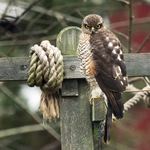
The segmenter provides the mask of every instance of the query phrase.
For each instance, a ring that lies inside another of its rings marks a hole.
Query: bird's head
[[[82,26],[82,32],[86,34],[93,34],[98,32],[104,28],[104,23],[103,25],[104,22],[102,17],[98,15],[94,14],[91,14],[87,16],[83,19]]]

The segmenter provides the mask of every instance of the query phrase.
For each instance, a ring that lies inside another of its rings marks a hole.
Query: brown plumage
[[[106,96],[108,101],[108,109],[106,119],[105,131],[104,140],[105,143],[108,143],[110,139],[110,132],[112,120],[112,113],[114,114],[117,119],[122,118],[123,116],[123,104],[121,98],[121,92],[122,92],[126,89],[127,83],[128,85],[126,74],[126,68],[123,56],[123,50],[120,42],[116,36],[104,26],[104,24],[103,20],[101,16],[94,14],[92,14],[87,16],[83,19],[82,28],[82,32],[80,36],[78,47],[78,56],[81,62],[81,73],[85,76],[87,80],[95,91],[92,93],[98,93],[96,90],[100,87],[99,91],[102,90]],[[96,96],[94,95],[92,94],[92,96]]]

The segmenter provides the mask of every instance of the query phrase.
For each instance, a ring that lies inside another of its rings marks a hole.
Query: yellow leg
[[[103,97],[103,95],[100,95],[96,96],[96,98],[101,97]]]
[[[92,101],[94,97],[91,97],[90,101],[89,99],[90,105],[92,105]]]

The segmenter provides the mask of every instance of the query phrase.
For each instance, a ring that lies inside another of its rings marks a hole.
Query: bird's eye
[[[84,26],[88,29],[90,27],[87,25]]]
[[[99,25],[97,25],[98,30],[101,26],[100,23]]]

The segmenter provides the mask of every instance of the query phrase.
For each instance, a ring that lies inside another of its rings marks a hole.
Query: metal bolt
[[[73,72],[76,68],[76,66],[75,65],[71,65],[70,68]]]
[[[22,71],[27,69],[27,65],[22,65],[21,67],[20,65],[20,70],[22,70]]]

